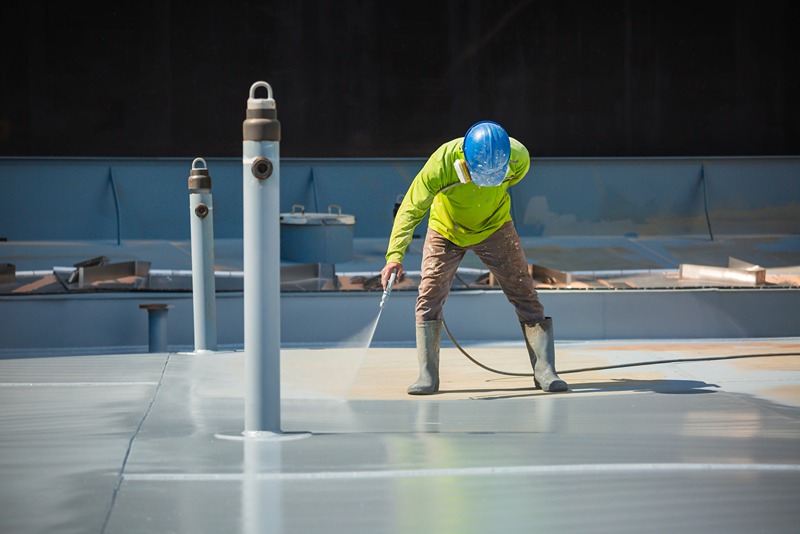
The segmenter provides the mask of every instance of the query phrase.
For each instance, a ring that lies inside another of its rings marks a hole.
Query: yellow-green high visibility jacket
[[[430,208],[428,226],[455,244],[465,247],[481,242],[511,219],[510,210],[510,198],[506,190],[521,180],[530,168],[530,156],[525,146],[515,139],[510,138],[511,150],[509,166],[505,179],[500,185],[491,187],[480,187],[471,182],[461,184],[455,170],[454,163],[456,159],[464,160],[463,137],[444,143],[431,156],[411,184],[397,212],[391,234],[386,258],[386,262],[402,262],[406,250],[412,239],[413,231]]]

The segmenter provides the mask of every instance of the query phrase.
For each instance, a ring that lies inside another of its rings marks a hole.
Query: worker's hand
[[[401,281],[403,276],[403,268],[401,263],[397,262],[388,262],[384,267],[381,272],[381,281],[383,289],[386,290],[389,279],[392,271],[396,271],[396,281]]]

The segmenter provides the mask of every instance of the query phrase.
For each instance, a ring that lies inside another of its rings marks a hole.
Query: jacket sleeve
[[[530,156],[526,147],[514,138],[510,138],[511,144],[511,153],[509,167],[510,180],[509,181],[509,187],[519,182],[528,173],[530,166]]]
[[[407,191],[395,217],[386,257],[386,262],[398,262],[402,263],[406,250],[412,239],[414,230],[422,220],[433,202],[435,196],[443,187],[447,178],[448,152],[443,144],[429,159],[415,178]]]

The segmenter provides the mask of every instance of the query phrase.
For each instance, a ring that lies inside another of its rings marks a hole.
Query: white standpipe
[[[251,86],[247,103],[246,119],[243,124],[243,190],[244,298],[244,341],[246,385],[245,396],[245,436],[258,436],[260,432],[280,433],[280,328],[280,189],[279,154],[280,128],[271,86],[265,82],[256,82]],[[256,98],[255,93],[258,88],[266,88],[268,98]]]
[[[217,331],[214,264],[213,202],[211,192],[211,180],[205,160],[197,158],[193,161],[188,182],[190,193],[191,243],[194,327],[195,352],[213,351],[217,350]],[[197,163],[202,163],[202,167],[197,167]]]

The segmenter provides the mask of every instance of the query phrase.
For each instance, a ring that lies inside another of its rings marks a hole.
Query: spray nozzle
[[[394,284],[396,277],[396,270],[393,270],[390,275],[386,288],[383,293],[380,304],[380,309],[383,309],[387,300],[391,293],[393,284]]]

